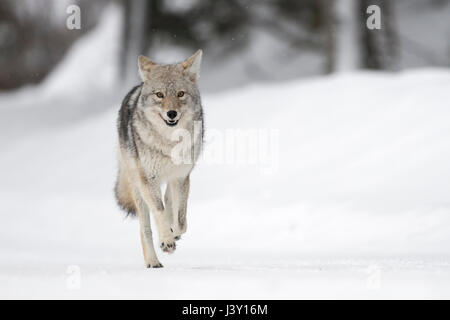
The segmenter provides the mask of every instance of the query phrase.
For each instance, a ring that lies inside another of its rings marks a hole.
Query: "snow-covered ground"
[[[115,121],[120,101],[126,90],[109,82],[115,71],[105,66],[113,65],[114,49],[104,35],[113,29],[104,21],[96,32],[76,45],[66,59],[43,85],[0,96],[1,147],[0,298],[336,298],[450,298],[450,72],[446,70],[418,70],[395,74],[379,73],[357,73],[281,83],[250,86],[227,92],[205,95],[203,99],[207,126],[205,156],[192,175],[192,188],[188,211],[188,232],[178,244],[177,251],[171,256],[158,252],[164,269],[145,269],[141,253],[137,221],[125,218],[116,206],[112,191],[116,172],[116,143]],[[239,164],[225,155],[243,156],[243,151],[228,140],[239,135],[239,130],[246,130],[249,149],[258,152],[255,158]],[[257,132],[257,143],[251,143],[251,132]],[[101,49],[93,57],[85,53]]]

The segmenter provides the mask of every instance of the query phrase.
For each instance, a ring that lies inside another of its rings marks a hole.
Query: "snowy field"
[[[417,70],[401,73],[358,73],[273,84],[255,85],[221,93],[205,94],[203,98],[207,129],[205,157],[192,174],[188,216],[188,232],[179,243],[173,256],[157,251],[164,269],[145,269],[141,252],[137,220],[126,219],[116,206],[112,191],[116,172],[116,114],[126,89],[110,82],[115,71],[107,67],[115,63],[110,38],[103,36],[111,27],[104,21],[98,30],[75,45],[65,60],[43,84],[0,96],[0,132],[2,176],[0,182],[1,219],[0,228],[0,298],[235,298],[450,298],[450,72],[446,70]],[[236,129],[275,133],[268,152],[243,163],[221,160],[220,150],[227,154],[236,149],[224,148],[227,134],[236,133]]]

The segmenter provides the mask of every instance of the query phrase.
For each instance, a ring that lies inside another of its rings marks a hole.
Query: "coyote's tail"
[[[127,214],[127,216],[135,216],[137,212],[135,203],[130,191],[129,185],[127,180],[125,176],[121,174],[120,169],[119,172],[114,191],[115,191],[115,196],[118,204]]]

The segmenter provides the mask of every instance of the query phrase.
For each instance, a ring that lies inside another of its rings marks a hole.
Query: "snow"
[[[272,84],[257,84],[219,93],[207,94],[203,97],[207,129],[205,155],[192,174],[188,216],[188,232],[178,243],[177,251],[170,256],[158,251],[164,269],[144,269],[137,220],[126,219],[117,207],[112,192],[116,170],[116,115],[125,90],[113,81],[114,70],[110,67],[115,49],[107,45],[117,31],[109,18],[88,38],[83,39],[42,85],[0,96],[1,142],[2,146],[0,192],[3,219],[0,225],[0,298],[235,298],[450,298],[450,128],[449,124],[450,74],[448,70],[424,69],[398,73],[352,73]],[[262,152],[266,135],[276,137],[267,147],[272,151],[268,157],[247,158],[247,162],[226,161],[217,151],[227,149],[226,155],[240,156],[238,145],[227,140],[227,134],[238,134],[236,129],[259,131],[257,152]],[[105,81],[96,86],[96,75]],[[87,48],[96,53],[86,57]],[[107,15],[115,16],[112,8]],[[85,63],[77,64],[81,56]]]

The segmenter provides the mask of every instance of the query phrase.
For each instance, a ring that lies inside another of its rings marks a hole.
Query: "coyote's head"
[[[198,80],[202,55],[202,51],[198,50],[195,54],[184,61],[180,63],[168,65],[160,65],[143,56],[139,56],[138,61],[139,70],[143,83],[141,98],[139,105],[148,120],[157,127],[173,127],[178,125],[178,127],[186,127],[194,120],[201,111],[200,96],[198,86]]]

